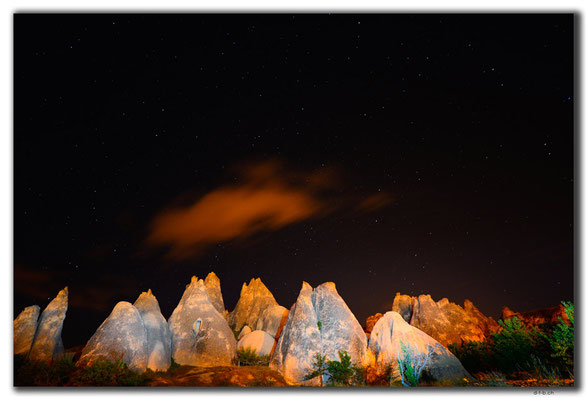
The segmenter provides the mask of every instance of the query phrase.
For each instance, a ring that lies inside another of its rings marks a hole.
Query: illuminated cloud
[[[333,169],[323,168],[311,173],[286,170],[281,162],[273,160],[264,162],[241,165],[236,170],[241,178],[240,183],[222,186],[206,194],[190,205],[168,209],[163,211],[153,219],[146,242],[149,246],[163,246],[169,249],[167,255],[173,259],[185,259],[196,255],[209,245],[236,239],[245,238],[259,231],[274,231],[286,226],[312,217],[321,216],[333,211],[341,206],[341,199],[330,195],[328,191],[339,186],[338,176]],[[362,210],[378,208],[384,202],[384,198],[363,200],[364,205],[358,207]]]

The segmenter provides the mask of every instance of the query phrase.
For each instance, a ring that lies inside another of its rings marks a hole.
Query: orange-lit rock
[[[564,311],[564,306],[560,303],[558,306],[528,311],[522,313],[513,311],[506,306],[502,307],[502,320],[510,319],[517,316],[526,326],[538,326],[542,324],[554,325],[560,322],[559,317],[566,323],[569,323],[568,317]]]
[[[365,331],[369,336],[374,326],[377,322],[379,319],[383,317],[383,314],[379,313],[374,314],[376,315],[369,316],[366,320],[366,326]]]
[[[414,297],[397,293],[392,306],[392,310],[400,314],[405,321],[416,327],[429,335],[445,346],[454,343],[460,343],[464,341],[483,341],[498,329],[498,325],[493,319],[482,314],[469,300],[465,300],[464,308],[444,298],[436,302],[428,295],[422,295]]]

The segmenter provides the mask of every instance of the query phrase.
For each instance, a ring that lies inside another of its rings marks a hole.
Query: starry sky
[[[14,29],[14,313],[33,303],[44,307],[64,285],[70,288],[70,303],[63,333],[65,348],[85,343],[119,300],[132,301],[151,287],[168,319],[192,274],[203,278],[212,270],[220,277],[227,309],[235,307],[242,283],[259,276],[282,306],[292,306],[304,280],[314,286],[331,280],[361,323],[370,315],[389,310],[396,292],[414,295],[425,293],[461,304],[468,297],[483,312],[497,319],[504,304],[519,312],[573,300],[573,171],[574,161],[573,14],[498,15],[386,14],[176,15],[47,15],[15,14]]]

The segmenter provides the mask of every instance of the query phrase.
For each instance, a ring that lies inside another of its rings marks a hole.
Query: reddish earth
[[[171,372],[159,373],[152,373],[148,386],[180,386],[221,387],[225,386],[248,387],[255,386],[272,387],[288,386],[283,377],[278,373],[264,366],[218,367],[201,367],[181,366]]]

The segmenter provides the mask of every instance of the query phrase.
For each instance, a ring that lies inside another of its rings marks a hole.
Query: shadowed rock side
[[[55,358],[62,357],[64,353],[64,348],[61,336],[64,321],[68,307],[68,288],[64,287],[58,294],[49,304],[41,314],[33,343],[28,357],[33,360],[44,361],[50,361]]]
[[[391,311],[385,314],[375,325],[371,333],[371,337],[369,341],[369,351],[373,356],[375,366],[381,368],[386,365],[392,365],[394,379],[402,379],[397,366],[398,356],[402,355],[401,344],[410,346],[419,354],[426,354],[430,352],[431,356],[425,368],[433,379],[440,380],[458,380],[470,376],[456,357],[447,349],[427,334],[407,323],[399,313]]]
[[[256,330],[262,330],[274,337],[276,337],[278,331],[282,321],[285,315],[287,318],[288,311],[285,307],[278,305],[274,305],[268,307],[264,309],[257,320],[256,326]]]
[[[333,360],[339,360],[338,351],[347,351],[354,363],[362,364],[365,358],[367,341],[366,336],[357,320],[336,290],[334,283],[330,282],[323,284],[314,289],[305,281],[296,302],[290,311],[287,320],[270,361],[270,367],[280,372],[289,384],[318,385],[318,377],[305,382],[304,377],[311,370],[315,354],[320,353],[328,359]]]
[[[536,327],[542,324],[554,325],[560,322],[559,317],[566,323],[569,324],[569,320],[564,310],[564,306],[561,304],[558,306],[524,312],[514,312],[505,305],[502,309],[502,320],[510,319],[514,317],[518,318],[527,326],[531,326]]]
[[[178,305],[169,320],[169,326],[172,338],[172,356],[177,363],[185,365],[200,366],[213,366],[230,365],[236,353],[236,342],[234,335],[227,322],[214,306],[207,293],[204,281],[193,276],[191,282],[187,287]]]
[[[76,364],[79,366],[86,366],[94,364],[98,360],[103,360],[114,361],[121,360],[127,364],[130,369],[142,372],[146,370],[148,358],[147,332],[139,311],[130,302],[122,301],[116,304],[116,305],[111,313],[101,325],[90,339],[84,349],[80,358]]]
[[[171,335],[167,321],[163,316],[156,298],[149,288],[148,292],[143,292],[134,303],[134,307],[138,310],[142,319],[146,332],[147,344],[147,368],[155,371],[160,370],[165,371],[171,366]]]
[[[243,349],[250,348],[256,352],[260,356],[264,356],[270,354],[273,348],[275,342],[274,337],[270,335],[266,332],[260,330],[256,330],[247,334],[240,338],[237,344],[237,349]]]
[[[34,305],[25,308],[16,318],[13,323],[13,351],[15,355],[20,354],[27,355],[31,349],[37,327],[40,311],[40,306]]]
[[[220,280],[214,272],[210,272],[206,277],[204,281],[205,287],[211,302],[219,313],[225,318],[225,307],[221,290]]]
[[[428,334],[445,346],[452,343],[461,343],[461,341],[484,341],[491,333],[496,331],[498,326],[494,320],[483,315],[469,300],[465,300],[465,308],[450,302],[445,298],[437,302],[432,299],[430,295],[421,295],[417,297],[413,297],[397,293],[393,303],[392,310],[400,314],[405,321]]]
[[[252,279],[248,285],[243,283],[239,299],[235,308],[229,315],[228,320],[230,326],[237,331],[240,331],[243,326],[247,325],[251,327],[256,327],[257,321],[262,312],[267,308],[278,304],[272,294],[262,282],[260,278]]]

